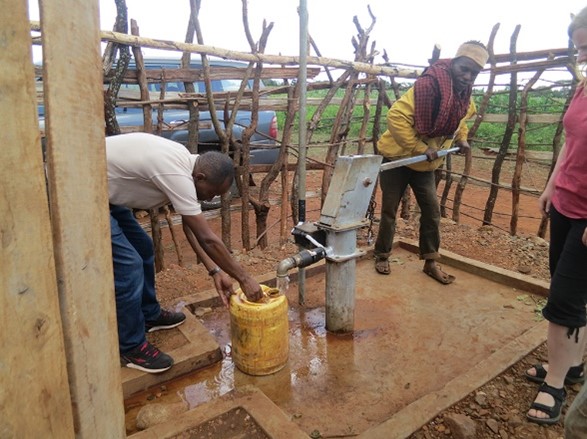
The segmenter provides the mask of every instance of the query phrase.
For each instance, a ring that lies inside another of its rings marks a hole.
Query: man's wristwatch
[[[213,276],[221,271],[221,269],[217,266],[212,269],[208,271],[209,276]]]

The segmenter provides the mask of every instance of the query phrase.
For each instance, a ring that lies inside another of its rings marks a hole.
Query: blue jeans
[[[130,209],[120,206],[110,205],[111,237],[118,331],[120,352],[124,353],[141,344],[145,341],[145,320],[155,320],[160,315],[160,306],[156,297],[155,284],[154,252],[152,240],[139,224]]]

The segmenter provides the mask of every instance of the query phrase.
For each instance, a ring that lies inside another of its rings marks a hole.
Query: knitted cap
[[[463,43],[458,49],[456,54],[454,58],[465,56],[471,59],[482,68],[485,66],[489,57],[488,51],[483,47],[479,45],[471,43]]]

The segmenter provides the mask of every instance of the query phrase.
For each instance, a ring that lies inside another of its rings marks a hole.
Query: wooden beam
[[[551,124],[558,123],[563,116],[562,114],[533,114],[527,116],[528,123],[539,124]],[[504,114],[484,114],[482,121],[486,123],[507,123],[508,119],[508,113]]]
[[[146,70],[146,77],[148,82],[160,83],[164,76],[164,82],[196,82],[204,80],[203,69],[189,69],[173,68],[163,69],[159,68]],[[294,79],[298,77],[299,71],[298,67],[285,67],[281,68],[271,67],[264,67],[260,75],[260,79]],[[211,65],[210,68],[210,80],[223,80],[227,79],[242,80],[246,69],[226,67],[219,67]],[[138,83],[137,69],[128,69],[125,73],[123,83]],[[320,67],[311,67],[307,69],[309,78],[315,78],[320,72]],[[112,75],[109,75],[104,78],[106,82],[111,80]]]
[[[6,12],[0,15],[0,40],[3,48],[0,52],[2,71],[0,78],[0,108],[2,157],[0,164],[0,318],[2,325],[0,337],[0,438],[38,438],[45,437],[74,438],[74,431],[59,307],[50,222],[38,126],[27,4],[18,0],[0,0],[0,9]]]
[[[516,61],[528,61],[532,60],[553,58],[562,57],[568,57],[569,53],[573,53],[577,52],[573,49],[569,50],[569,48],[557,48],[553,49],[548,49],[535,51],[525,52],[519,52],[515,54]],[[505,53],[503,54],[496,54],[494,57],[496,63],[511,63],[513,58],[512,53]]]
[[[113,282],[106,172],[103,102],[98,0],[77,1],[73,0],[40,0],[40,7],[43,20],[43,59],[45,95],[48,182],[59,295],[66,349],[70,390],[76,436],[86,438],[120,438],[126,435],[123,403]],[[21,416],[31,419],[24,411]]]
[[[164,50],[205,54],[218,57],[249,62],[261,62],[267,64],[290,65],[299,65],[299,56],[271,55],[267,54],[242,52],[205,45],[154,39],[130,35],[112,31],[101,31],[101,41],[109,41],[127,45]],[[415,78],[419,76],[422,69],[415,68],[403,69],[381,65],[373,65],[368,63],[321,57],[310,56],[308,60],[308,65],[319,65],[347,69],[374,75],[379,74],[409,78]],[[30,30],[42,32],[41,25],[32,20]]]

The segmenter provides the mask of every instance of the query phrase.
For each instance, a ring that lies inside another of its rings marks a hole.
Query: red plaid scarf
[[[440,60],[426,69],[414,84],[415,104],[415,128],[419,134],[432,138],[442,136],[452,136],[457,129],[460,122],[466,115],[470,102],[472,87],[460,94],[456,94],[453,89],[450,68],[451,60]]]

